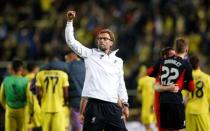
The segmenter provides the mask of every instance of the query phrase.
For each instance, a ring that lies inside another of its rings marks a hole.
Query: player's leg
[[[16,117],[15,118],[16,112],[12,110],[14,109],[12,109],[7,106],[6,108],[5,117],[5,131],[16,131],[17,128]]]
[[[52,126],[51,131],[65,131],[65,122],[64,118],[65,116],[63,115],[66,115],[62,112],[57,112],[56,114],[55,112],[52,118],[52,119],[51,128]]]
[[[22,107],[24,108],[17,109],[17,114],[16,112],[17,118],[16,116],[17,120],[16,118],[17,122],[17,128],[21,131],[27,131],[27,121],[28,123],[27,119],[28,121],[27,116],[27,114],[26,110],[27,112],[27,107]]]
[[[51,125],[51,121],[53,114],[54,113],[48,113],[44,112],[43,114],[42,112],[42,120],[43,118],[42,123],[42,131],[52,131],[50,125]]]

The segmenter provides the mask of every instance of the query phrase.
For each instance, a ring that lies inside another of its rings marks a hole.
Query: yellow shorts
[[[43,120],[42,123],[42,131],[65,131],[65,122],[63,112],[57,112],[53,113],[43,112],[42,115]]]
[[[186,131],[210,131],[210,119],[208,114],[186,114]]]
[[[26,107],[21,108],[17,109],[13,109],[7,106],[6,107],[5,122],[5,131],[16,131],[18,129],[22,131],[27,131],[27,124],[26,111]]]

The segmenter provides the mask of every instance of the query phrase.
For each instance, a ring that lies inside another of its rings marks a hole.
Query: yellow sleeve
[[[5,109],[5,102],[6,104],[5,100],[4,87],[2,82],[0,90],[0,102],[4,109]]]
[[[68,77],[67,73],[63,72],[63,87],[68,87],[69,85]]]

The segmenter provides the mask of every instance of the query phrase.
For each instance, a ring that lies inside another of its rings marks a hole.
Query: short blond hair
[[[99,31],[98,35],[104,33],[105,33],[109,34],[111,41],[115,42],[113,41],[115,41],[115,37],[113,32],[109,29],[103,29]]]
[[[176,52],[179,53],[184,53],[185,51],[188,47],[189,42],[188,39],[180,37],[175,40],[175,44]]]

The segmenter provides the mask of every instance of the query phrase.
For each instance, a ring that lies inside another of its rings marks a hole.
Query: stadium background
[[[116,48],[120,49],[117,55],[121,57],[124,61],[124,67],[126,84],[130,98],[131,107],[139,107],[139,104],[135,102],[135,97],[137,85],[136,82],[140,65],[145,64],[150,65],[159,58],[159,52],[162,47],[169,46],[173,46],[174,39],[179,36],[184,36],[188,38],[190,42],[190,54],[196,53],[200,58],[204,71],[210,73],[210,1],[206,0],[122,0],[6,0],[0,2],[0,75],[1,79],[4,77],[8,62],[17,57],[22,59],[26,62],[33,59],[42,65],[52,54],[59,54],[62,58],[69,48],[67,46],[64,39],[64,30],[66,22],[66,13],[69,9],[77,11],[77,16],[74,22],[76,33],[76,38],[87,46],[90,47],[94,47],[95,43],[94,38],[97,31],[102,28],[105,27],[112,29],[115,33],[117,38],[116,44]]]

